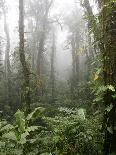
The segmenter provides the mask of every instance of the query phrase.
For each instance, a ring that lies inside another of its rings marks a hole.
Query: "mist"
[[[116,4],[115,0],[0,0],[0,155],[116,155],[116,81]]]

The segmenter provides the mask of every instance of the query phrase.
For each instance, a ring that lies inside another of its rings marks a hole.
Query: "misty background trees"
[[[0,37],[0,114],[1,118],[0,123],[0,154],[3,155],[11,154],[32,155],[116,155],[116,105],[116,56],[115,52],[116,48],[116,2],[113,0],[100,1],[89,0],[77,1],[69,0],[71,1],[45,0],[20,0],[18,1],[0,0],[0,20],[1,24]]]

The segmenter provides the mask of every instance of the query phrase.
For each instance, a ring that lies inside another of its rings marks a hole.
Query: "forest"
[[[116,155],[116,0],[0,0],[0,155]]]

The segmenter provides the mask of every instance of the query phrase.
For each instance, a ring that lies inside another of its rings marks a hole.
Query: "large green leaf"
[[[28,121],[32,119],[33,120],[38,119],[36,118],[40,117],[40,115],[44,112],[45,108],[41,107],[36,108],[32,113],[30,113],[27,117],[27,119]]]
[[[15,113],[16,123],[18,126],[20,132],[23,133],[24,132],[26,127],[25,118],[24,112],[22,112],[19,110]]]

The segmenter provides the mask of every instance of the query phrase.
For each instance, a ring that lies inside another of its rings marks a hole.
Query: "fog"
[[[116,4],[115,0],[30,0],[0,0],[0,155],[112,155],[116,155],[116,81],[116,33]]]
[[[67,40],[68,31],[66,26],[64,24],[63,18],[68,16],[72,11],[75,7],[79,7],[79,2],[77,2],[73,0],[55,0],[50,12],[50,18],[55,18],[53,17],[58,16],[59,20],[60,23],[61,21],[61,25],[57,24],[59,23],[56,24],[57,30],[57,42],[56,59],[56,70],[58,78],[62,79],[63,80],[67,80],[67,75],[71,70],[71,62],[72,64],[71,54],[70,50],[68,50],[65,48]],[[11,51],[13,52],[15,47],[18,45],[18,19],[19,21],[18,12],[18,0],[6,0],[8,14],[7,15],[7,21],[9,29],[11,42]],[[1,34],[5,35],[3,31],[4,31],[2,26],[2,29]],[[2,21],[0,22],[3,22],[3,18]],[[78,14],[77,17],[78,19]],[[61,27],[62,24],[62,29]]]
[[[72,64],[71,51],[65,48],[66,44],[67,44],[68,30],[68,29],[64,23],[64,18],[69,16],[71,13],[75,8],[79,11],[79,10],[82,11],[82,9],[79,4],[81,2],[74,0],[55,0],[51,9],[49,16],[51,18],[58,17],[61,25],[57,24],[59,23],[56,24],[57,30],[57,43],[56,58],[56,62],[55,66],[56,66],[57,77],[63,80],[67,80],[68,76],[67,76],[71,71]],[[18,37],[19,39],[18,32],[18,19],[19,21],[18,12],[18,0],[6,0],[7,10],[8,14],[7,15],[7,21],[9,29],[11,42],[11,51],[12,53],[18,44]],[[94,2],[94,0],[91,0],[91,5],[93,8],[94,13],[98,12],[97,11],[96,6]],[[2,26],[1,30],[1,34],[5,36],[3,28]],[[3,17],[1,21],[2,23],[3,21]],[[78,12],[77,14],[77,19],[78,17]],[[28,0],[27,1],[28,3]]]

